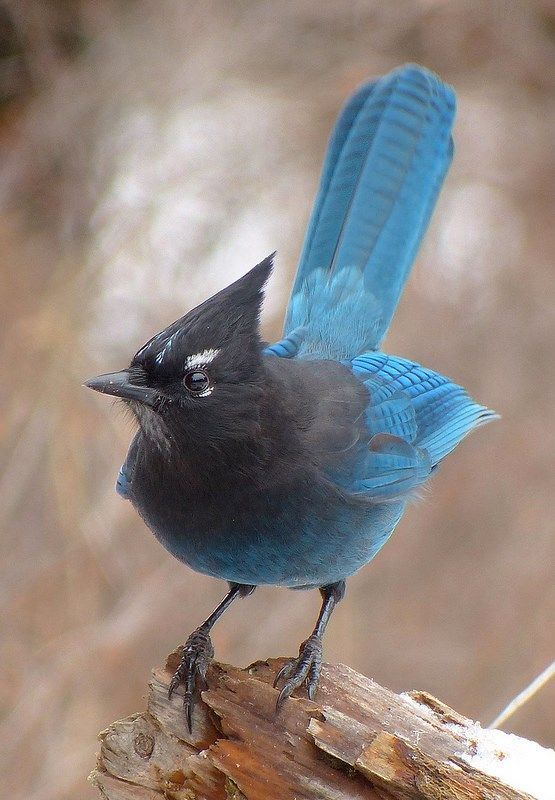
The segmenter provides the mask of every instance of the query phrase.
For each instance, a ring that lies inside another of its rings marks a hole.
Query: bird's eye
[[[209,377],[205,371],[200,369],[195,369],[187,372],[184,377],[183,382],[185,386],[191,394],[198,395],[208,390],[210,383]]]

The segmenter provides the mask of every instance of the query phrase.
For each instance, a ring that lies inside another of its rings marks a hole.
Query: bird
[[[157,334],[137,351],[128,368],[86,381],[88,388],[123,400],[138,425],[116,483],[117,493],[130,502],[161,544],[180,561],[199,573],[226,581],[229,589],[218,606],[187,639],[169,689],[170,698],[179,686],[190,731],[193,725],[193,710],[214,652],[210,634],[214,625],[237,598],[249,597],[260,585],[319,590],[322,604],[313,631],[275,676],[277,711],[298,688],[314,699],[321,670],[324,632],[335,607],[344,597],[347,579],[373,559],[393,532],[408,505],[447,456],[469,432],[498,416],[473,400],[459,384],[415,362],[382,352],[382,345],[453,156],[452,130],[456,104],[454,90],[423,66],[409,63],[363,85],[347,100],[332,131],[287,310],[281,340],[269,345],[260,333],[261,306],[275,253]]]

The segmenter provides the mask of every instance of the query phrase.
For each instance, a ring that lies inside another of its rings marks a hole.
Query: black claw
[[[319,654],[316,654],[310,667],[306,680],[307,690],[307,694],[310,700],[314,700],[315,695],[321,671],[321,665],[322,661],[321,654],[321,649]]]
[[[180,680],[177,676],[177,671],[172,677],[171,681],[169,685],[168,694],[168,699],[170,699],[171,700],[173,693],[179,684]]]
[[[283,679],[287,679],[293,670],[295,663],[294,659],[284,664],[281,668],[276,675],[273,682],[273,687],[277,688],[278,683]]]
[[[283,705],[284,701],[288,698],[293,690],[287,683],[282,689],[279,694],[276,703],[276,711],[279,711]]]
[[[287,698],[304,683],[306,683],[308,697],[313,701],[315,694],[321,669],[322,657],[322,643],[320,637],[314,634],[300,645],[298,658],[292,660],[284,665],[277,674],[274,680],[274,688],[284,678],[285,682],[277,698],[276,709],[279,710]]]
[[[183,704],[186,716],[189,733],[192,733],[192,720],[196,695],[199,683],[204,683],[207,669],[214,654],[213,646],[207,629],[200,625],[189,637],[183,648],[180,663],[170,682],[168,693],[169,700],[178,686],[184,685],[185,689],[183,697]]]
[[[186,696],[183,704],[186,715],[187,722],[188,728],[190,735],[192,732],[192,717],[193,713],[194,703],[192,699]]]

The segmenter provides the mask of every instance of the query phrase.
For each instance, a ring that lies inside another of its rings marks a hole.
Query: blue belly
[[[320,586],[344,579],[358,570],[372,559],[392,533],[404,510],[405,503],[401,501],[393,503],[348,507],[344,508],[332,519],[314,519],[299,526],[292,515],[287,519],[258,518],[256,527],[243,524],[239,529],[229,525],[221,529],[181,532],[165,524],[159,527],[153,519],[145,519],[163,546],[178,559],[197,571],[226,581],[256,585],[266,584],[290,587],[307,587]]]

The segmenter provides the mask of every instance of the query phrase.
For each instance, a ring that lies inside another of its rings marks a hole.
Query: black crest
[[[132,366],[142,366],[160,372],[171,371],[175,368],[181,368],[183,357],[209,350],[225,349],[230,355],[230,348],[237,356],[238,360],[242,361],[260,351],[259,321],[264,287],[271,273],[275,253],[272,253],[243,276],[205,301],[149,340],[135,355]]]

